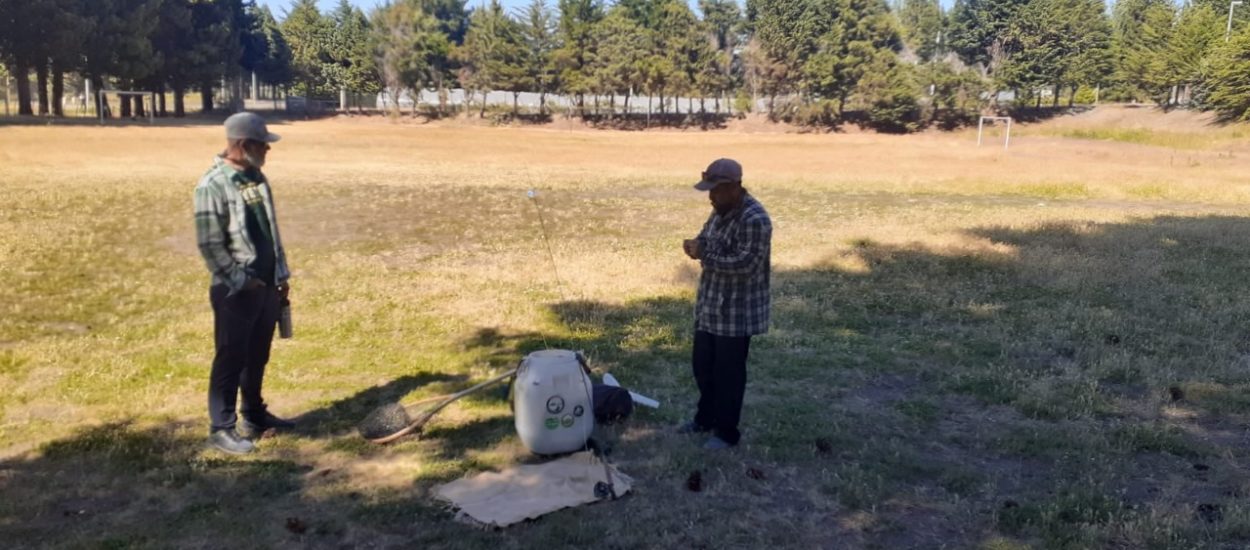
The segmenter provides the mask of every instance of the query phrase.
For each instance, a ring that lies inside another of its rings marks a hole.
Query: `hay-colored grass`
[[[221,143],[216,126],[0,126],[0,438],[0,541],[34,547],[380,546],[498,548],[850,547],[1121,548],[1239,547],[1250,532],[1245,432],[1250,417],[1247,273],[1250,224],[1240,214],[1248,193],[1244,142],[1232,136],[1215,147],[1178,148],[1064,137],[1042,127],[1023,132],[1010,151],[976,145],[970,133],[909,136],[577,131],[395,124],[353,119],[280,124],[269,168],[292,265],[296,339],[276,342],[266,393],[279,414],[302,415],[299,431],[262,441],[260,455],[242,460],[203,451],[205,383],[212,352],[206,274],[194,248],[190,191]],[[586,349],[596,367],[665,402],[615,432],[617,464],[639,482],[624,501],[562,512],[503,532],[481,532],[455,523],[429,493],[442,480],[527,460],[503,398],[493,393],[464,401],[430,424],[425,437],[378,449],[357,438],[353,425],[380,402],[450,392],[514,364],[525,352],[547,346]],[[688,416],[695,390],[687,370],[695,266],[681,255],[679,241],[697,231],[709,207],[689,186],[709,160],[736,157],[775,221],[774,331],[754,342],[742,448],[711,457],[668,428]],[[529,188],[538,189],[561,285],[549,260]],[[683,488],[692,470],[703,471],[704,493]]]

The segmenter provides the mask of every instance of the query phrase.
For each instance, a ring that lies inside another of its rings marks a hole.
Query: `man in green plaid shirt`
[[[767,332],[769,324],[772,225],[766,210],[742,185],[742,167],[732,159],[719,159],[710,165],[695,188],[708,193],[714,210],[696,238],[684,241],[683,248],[687,255],[701,263],[702,271],[695,306],[695,330],[692,365],[700,395],[694,419],[681,427],[683,433],[712,432],[704,445],[704,449],[717,450],[737,445],[740,439],[739,424],[746,381],[746,363],[752,336]]]
[[[210,300],[214,313],[216,352],[210,377],[208,405],[211,423],[209,445],[227,453],[246,454],[256,450],[249,438],[272,428],[291,428],[295,424],[269,413],[261,395],[264,375],[282,302],[288,298],[290,273],[279,232],[269,183],[261,171],[271,144],[280,138],[269,132],[262,118],[252,113],[239,113],[226,119],[227,148],[199,181],[193,196],[198,246],[212,278]],[[242,393],[242,423],[238,422],[236,406],[238,395]]]

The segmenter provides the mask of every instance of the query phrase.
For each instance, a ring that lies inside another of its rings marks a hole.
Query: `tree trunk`
[[[624,102],[623,106],[626,120],[629,118],[630,111],[629,107],[630,93],[627,92],[624,97]]]
[[[48,90],[49,78],[48,65],[46,60],[42,60],[36,67],[37,85],[37,93],[40,116],[46,116],[50,114]]]
[[[652,97],[649,91],[648,93],[648,101],[646,121],[646,128],[649,128],[652,111]]]
[[[179,84],[175,84],[173,87],[174,111],[174,118],[181,118],[185,117],[185,88]]]
[[[134,105],[135,109],[135,116],[141,118],[146,116],[146,112],[145,101],[148,96],[133,96]]]
[[[168,116],[166,100],[166,87],[164,83],[157,85],[158,101],[157,111],[156,115],[162,117],[166,117]]]
[[[57,117],[64,117],[64,72],[59,63],[54,63],[52,77],[52,106],[53,114]]]
[[[489,91],[485,90],[482,92],[483,98],[480,107],[479,118],[484,118],[485,111],[486,109],[487,99]]]
[[[707,114],[706,105],[706,98],[701,96],[700,99],[700,112],[703,116]]]
[[[1074,84],[1071,88],[1071,92],[1069,96],[1068,107],[1070,108],[1074,107],[1075,100],[1075,96],[1078,90],[1079,86]]]
[[[30,84],[28,68],[19,64],[14,68],[13,73],[16,83],[18,94],[18,115],[34,116],[31,104]]]
[[[546,114],[545,100],[546,94],[546,90],[540,92],[540,108],[539,115],[541,116]]]
[[[1055,84],[1053,94],[1052,103],[1052,107],[1058,107],[1060,99],[1061,91],[1061,84]]]
[[[513,117],[516,118],[519,114],[519,92],[514,90],[514,102]]]
[[[201,84],[201,113],[204,114],[213,112],[214,98],[212,84],[206,83]]]
[[[120,95],[121,107],[120,114],[121,118],[133,118],[133,113],[132,104],[133,96],[127,95]]]
[[[93,75],[89,77],[93,96],[91,99],[96,108],[96,115],[105,118],[110,118],[111,114],[107,102],[102,99],[99,93],[103,88],[103,78],[98,75]]]

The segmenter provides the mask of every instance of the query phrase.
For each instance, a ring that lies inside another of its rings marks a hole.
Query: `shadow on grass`
[[[610,538],[621,547],[758,547],[782,544],[806,547],[973,547],[997,535],[1047,547],[1151,546],[1240,547],[1250,538],[1250,511],[1240,499],[1250,492],[1250,479],[1234,464],[1250,457],[1242,434],[1250,417],[1248,364],[1250,301],[1242,280],[1250,268],[1250,221],[1243,217],[1160,217],[1121,223],[1056,223],[1028,229],[990,227],[967,230],[951,247],[883,244],[866,235],[815,268],[778,270],[773,277],[773,331],[753,344],[744,427],[746,445],[728,458],[705,457],[663,430],[686,414],[695,394],[687,366],[692,322],[689,296],[657,296],[619,303],[568,301],[551,306],[550,330],[510,334],[485,326],[458,343],[502,367],[531,351],[548,347],[584,350],[595,367],[664,402],[661,411],[640,413],[622,452],[640,483],[638,493],[617,503],[562,512],[498,535],[461,527],[425,493],[433,483],[464,472],[460,467],[416,476],[416,491],[317,486],[317,473],[278,447],[246,460],[200,454],[202,427],[178,425],[145,428],[128,422],[85,429],[0,464],[0,540],[21,541],[18,546],[387,545],[487,547],[575,547]],[[453,427],[432,427],[422,441],[434,459],[470,464],[512,434],[511,417],[493,412]],[[299,438],[333,438],[374,406],[424,384],[465,381],[424,375],[398,379],[305,415]],[[685,474],[704,467],[714,499],[684,489]],[[710,510],[748,522],[734,527],[689,522]],[[746,480],[743,464],[761,467],[768,476]],[[859,530],[856,521],[891,527]],[[484,394],[477,399],[493,405],[502,397]],[[419,444],[395,447],[393,458]]]
[[[1043,106],[1039,107],[1031,106],[1012,106],[1004,110],[1005,114],[1012,117],[1015,122],[1041,122],[1065,116],[1081,114],[1092,110],[1096,107],[1092,105],[1076,105],[1074,106]]]
[[[646,113],[586,114],[581,117],[588,126],[598,129],[603,129],[635,131],[664,128],[714,130],[727,128],[728,121],[737,116],[724,113],[708,113],[652,113],[649,117]]]
[[[369,388],[320,408],[304,413],[297,418],[298,423],[295,433],[307,437],[322,437],[338,435],[355,428],[357,423],[376,408],[392,403],[401,402],[402,398],[417,389],[434,384],[446,384],[450,387],[452,383],[461,383],[467,380],[467,376],[425,372],[415,375],[403,376],[381,385]]]

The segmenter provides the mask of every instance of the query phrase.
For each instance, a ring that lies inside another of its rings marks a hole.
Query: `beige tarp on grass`
[[[435,495],[451,504],[473,520],[483,525],[503,527],[565,508],[597,502],[594,489],[597,482],[607,482],[603,463],[588,452],[582,452],[541,464],[516,466],[500,472],[486,472],[444,484],[435,488]],[[630,490],[633,481],[609,465],[616,494],[621,497]]]

